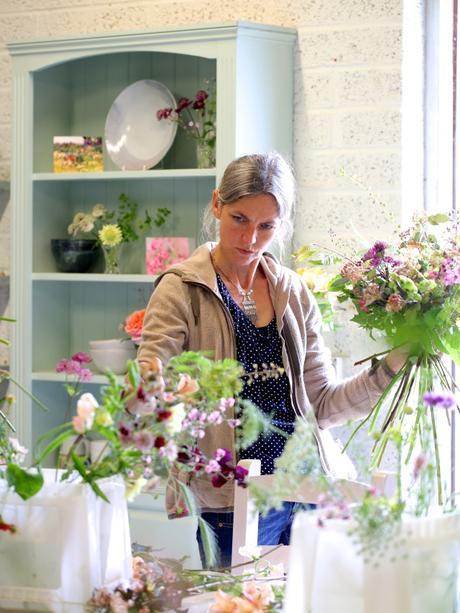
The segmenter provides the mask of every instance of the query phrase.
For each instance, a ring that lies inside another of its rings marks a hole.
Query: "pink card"
[[[156,275],[166,270],[175,264],[182,262],[189,257],[194,245],[194,240],[188,237],[146,237],[146,270],[147,274]]]

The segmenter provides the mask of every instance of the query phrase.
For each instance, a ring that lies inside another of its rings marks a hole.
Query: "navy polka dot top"
[[[257,328],[233,299],[226,286],[217,272],[216,275],[218,287],[224,303],[228,308],[232,318],[236,337],[237,353],[237,359],[248,373],[255,370],[254,365],[270,364],[283,365],[282,358],[282,343],[277,329],[275,317],[267,326]],[[245,384],[240,396],[251,401],[262,411],[271,416],[273,425],[291,435],[294,430],[295,414],[290,402],[290,388],[287,376],[284,372],[279,378],[269,378],[264,381],[257,379],[250,385]],[[281,455],[286,441],[282,435],[272,433],[267,436],[261,437],[249,447],[240,451],[239,459],[249,458],[261,460],[261,474],[271,474],[274,470],[274,460]]]

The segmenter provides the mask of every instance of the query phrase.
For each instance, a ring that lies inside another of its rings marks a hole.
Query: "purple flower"
[[[199,102],[204,102],[209,96],[209,94],[204,90],[198,90],[196,93],[195,100]]]
[[[158,120],[165,119],[169,118],[173,111],[173,109],[171,108],[165,108],[157,111],[157,118]]]
[[[460,283],[460,265],[457,258],[448,257],[444,260],[441,266],[440,271],[440,275],[445,286],[448,286]]]
[[[186,108],[192,104],[191,100],[185,97],[183,97],[178,101],[177,106],[175,110],[175,112],[179,114]]]
[[[72,354],[71,360],[78,362],[81,364],[89,363],[93,360],[92,359],[87,353],[83,352],[78,352],[73,355]]]
[[[424,393],[423,399],[424,403],[427,407],[449,409],[453,408],[456,404],[455,395],[451,392],[438,393],[431,391]]]
[[[372,266],[378,266],[384,257],[384,253],[387,246],[386,242],[381,241],[377,241],[372,248],[367,251],[362,258],[362,262],[363,261],[371,260]]]
[[[214,458],[218,461],[221,466],[226,463],[232,461],[232,455],[230,451],[226,449],[218,448],[214,454]]]
[[[247,487],[246,477],[248,473],[248,470],[242,467],[237,465],[234,470],[234,478],[239,486],[246,487]]]

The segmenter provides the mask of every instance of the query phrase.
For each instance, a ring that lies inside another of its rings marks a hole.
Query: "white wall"
[[[366,193],[340,172],[343,167],[348,175],[356,175],[385,201],[387,210],[399,217],[400,139],[401,8],[399,0],[284,0],[182,0],[122,0],[81,0],[77,3],[70,0],[0,0],[0,181],[9,181],[11,72],[9,56],[4,44],[8,41],[98,32],[132,30],[195,23],[249,20],[298,28],[295,68],[295,142],[294,159],[299,187],[299,205],[295,244],[314,241],[330,245],[329,231],[333,229],[339,238],[350,235],[349,220],[370,240],[377,237],[384,238],[388,223],[385,215]],[[0,272],[9,270],[9,211],[0,202]],[[348,348],[351,342],[351,333],[342,330],[338,348]],[[5,353],[0,353],[0,364],[6,360]]]

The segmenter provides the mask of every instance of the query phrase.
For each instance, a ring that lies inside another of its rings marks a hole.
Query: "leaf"
[[[56,449],[59,448],[66,439],[75,434],[73,427],[65,431],[59,435],[49,443],[41,453],[37,459],[36,458],[35,464],[39,464],[47,457]],[[51,433],[47,433],[46,437],[48,435]],[[59,426],[60,429],[62,426]]]
[[[81,476],[85,483],[87,483],[98,497],[102,498],[104,501],[110,504],[110,501],[98,485],[95,480],[91,473],[87,473],[84,463],[76,453],[73,450],[70,455],[73,462],[74,466],[77,471]]]
[[[428,216],[427,221],[432,225],[438,225],[442,223],[445,223],[449,221],[449,217],[445,214],[440,213],[434,215]]]
[[[200,531],[203,547],[207,567],[211,567],[215,565],[217,560],[217,553],[218,549],[216,536],[211,526],[200,516],[198,516],[198,526]]]
[[[179,480],[177,482],[181,491],[181,497],[182,497],[186,507],[186,509],[190,515],[194,516],[198,516],[195,500],[192,492],[188,486],[184,483]]]
[[[27,500],[39,492],[43,485],[44,481],[43,475],[39,472],[30,473],[25,470],[15,463],[8,463],[6,473],[8,483],[23,500]]]

